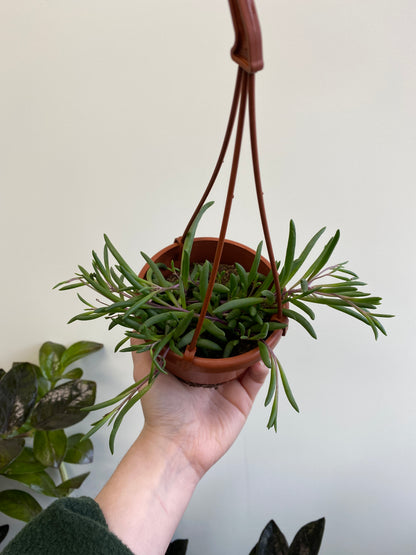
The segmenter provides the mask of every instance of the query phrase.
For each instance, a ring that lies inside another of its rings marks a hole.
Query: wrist
[[[197,484],[203,476],[204,472],[188,453],[187,446],[189,439],[183,441],[179,438],[165,434],[161,431],[145,424],[142,431],[132,447],[132,449],[139,449],[146,453],[155,461],[157,460],[160,465],[163,478],[168,484],[174,479],[185,483],[190,487],[195,488]]]
[[[198,482],[200,477],[188,460],[183,451],[174,441],[161,435],[145,426],[143,430],[123,459],[110,479],[95,499],[103,511],[109,527],[134,553],[150,555],[165,552]],[[155,522],[159,523],[157,538],[153,532]]]

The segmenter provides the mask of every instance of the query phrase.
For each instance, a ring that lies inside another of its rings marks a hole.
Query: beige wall
[[[231,451],[202,481],[177,533],[191,539],[189,555],[247,554],[267,520],[274,518],[289,538],[306,522],[326,515],[328,521],[321,555],[412,555],[415,551],[415,412],[414,297],[415,128],[415,3],[411,0],[258,0],[258,9],[263,28],[265,70],[258,74],[258,128],[264,190],[276,252],[281,254],[290,217],[296,220],[300,242],[323,225],[342,229],[337,261],[348,259],[373,291],[385,297],[384,310],[398,315],[386,324],[390,335],[375,344],[370,329],[323,311],[316,326],[320,342],[315,342],[294,325],[278,349],[302,411],[297,416],[281,396],[279,434],[266,432],[266,414],[260,398],[245,430]],[[78,264],[88,264],[91,249],[101,250],[104,231],[140,269],[139,249],[151,254],[179,235],[213,168],[225,126],[236,69],[228,56],[234,35],[226,1],[58,0],[0,0],[0,217],[1,365],[7,369],[14,360],[34,360],[40,344],[49,339],[68,344],[82,338],[105,342],[106,350],[83,365],[98,382],[102,400],[130,383],[130,357],[111,353],[118,334],[107,334],[104,323],[64,324],[80,308],[74,294],[51,291],[53,284],[70,276]],[[245,146],[229,236],[255,247],[261,235],[254,202],[251,168]],[[94,496],[142,424],[139,413],[130,416],[118,439],[116,456],[108,454],[106,430],[95,437],[96,464],[81,493]],[[226,172],[213,195],[216,204],[200,229],[205,235],[217,232]]]

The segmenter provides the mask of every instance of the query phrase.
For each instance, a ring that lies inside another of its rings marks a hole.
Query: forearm
[[[103,512],[111,531],[115,534],[137,555],[163,555],[185,510],[200,477],[176,444],[168,439],[159,437],[145,427],[141,434],[131,447],[110,479],[95,499]]]

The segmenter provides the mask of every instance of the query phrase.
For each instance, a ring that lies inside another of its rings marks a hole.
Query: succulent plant
[[[258,347],[263,361],[270,370],[270,379],[265,405],[271,404],[271,411],[267,426],[277,428],[278,379],[279,375],[288,400],[295,410],[299,410],[281,363],[264,340],[276,329],[287,327],[287,319],[299,323],[313,339],[317,337],[311,322],[316,318],[311,306],[321,304],[359,320],[370,327],[375,337],[386,332],[379,319],[390,315],[374,313],[382,299],[361,290],[365,285],[345,262],[327,265],[341,235],[338,231],[331,237],[312,262],[306,264],[310,254],[325,230],[321,229],[313,236],[300,253],[296,255],[296,226],[291,220],[284,262],[275,263],[280,272],[279,278],[284,321],[276,321],[277,297],[272,270],[265,276],[258,271],[263,243],[258,245],[251,268],[246,270],[237,260],[232,267],[222,268],[218,273],[201,333],[197,343],[197,357],[226,358]],[[90,408],[96,410],[116,405],[89,430],[88,437],[106,423],[114,422],[109,446],[113,451],[115,435],[125,414],[150,388],[159,375],[166,372],[166,355],[169,349],[179,355],[183,354],[194,333],[197,319],[206,293],[212,265],[210,260],[200,264],[190,264],[192,246],[197,226],[203,214],[212,203],[207,203],[201,210],[189,231],[183,246],[180,266],[156,264],[148,255],[141,253],[149,268],[145,278],[138,277],[138,272],[132,269],[106,235],[102,259],[93,250],[92,257],[92,268],[88,270],[81,266],[74,277],[56,285],[61,290],[83,287],[99,294],[101,298],[93,303],[78,294],[79,298],[86,307],[83,312],[73,317],[70,322],[103,318],[109,320],[109,329],[117,327],[125,328],[123,336],[114,350],[141,352],[149,351],[152,358],[152,366],[149,374],[141,381],[133,384],[114,398]],[[132,338],[141,340],[141,344],[123,346]]]

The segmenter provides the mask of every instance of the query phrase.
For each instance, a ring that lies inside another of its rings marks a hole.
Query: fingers
[[[218,391],[222,396],[242,413],[246,417],[247,417],[251,409],[253,402],[265,379],[268,373],[267,369],[262,362],[260,362],[248,368],[244,374],[238,379],[230,381],[218,387]]]
[[[252,402],[253,402],[257,394],[264,382],[267,376],[269,371],[265,365],[261,361],[248,368],[247,370],[240,379],[240,382],[248,394]]]
[[[144,378],[149,374],[151,366],[151,358],[150,353],[147,351],[142,353],[132,352],[132,356],[134,368],[134,378],[135,382],[136,382]],[[144,342],[138,339],[132,338],[131,341],[131,345],[138,345]]]

